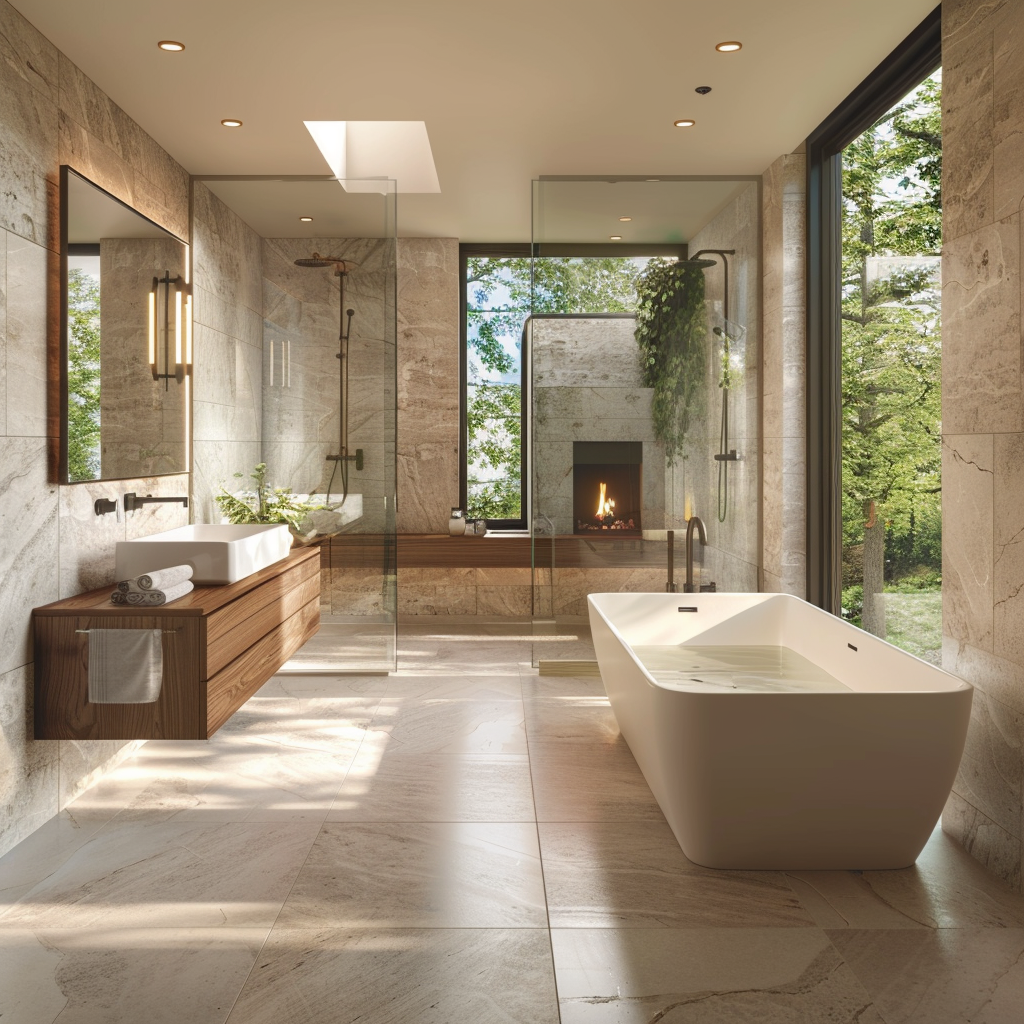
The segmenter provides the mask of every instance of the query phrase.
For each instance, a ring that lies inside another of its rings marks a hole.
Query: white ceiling
[[[179,0],[169,4],[130,0],[12,0],[13,4],[190,172],[210,174],[324,174],[328,170],[302,120],[424,120],[440,180],[441,193],[399,196],[399,232],[404,235],[455,236],[472,241],[527,240],[530,236],[531,180],[541,175],[758,175],[780,154],[791,151],[935,6],[935,0],[466,0],[392,0],[382,3],[325,0]],[[188,49],[179,54],[159,52],[155,43],[166,38],[182,40]],[[713,44],[740,38],[743,51],[720,55]],[[695,117],[695,128],[675,129],[672,120]],[[244,120],[240,130],[220,126],[226,116]],[[699,84],[713,87],[706,98],[693,93]]]

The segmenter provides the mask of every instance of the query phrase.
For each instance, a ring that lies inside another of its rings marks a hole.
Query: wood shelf
[[[318,630],[320,617],[320,548],[294,549],[287,558],[243,580],[225,586],[198,586],[188,595],[170,605],[144,609],[110,604],[110,586],[35,609],[33,615],[35,638],[35,738],[44,739],[207,739]],[[93,628],[165,629],[163,640],[163,680],[159,700],[150,704],[95,704],[88,702],[88,634],[77,631]]]

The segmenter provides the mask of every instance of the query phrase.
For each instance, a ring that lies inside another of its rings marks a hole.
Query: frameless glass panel
[[[842,470],[843,530],[842,567],[843,575],[842,614],[868,631],[938,665],[941,652],[941,431],[940,416],[941,72],[936,72],[843,151],[842,397],[843,401]]]
[[[395,666],[397,607],[395,552],[396,429],[395,198],[386,181],[286,180],[212,180],[195,186],[196,286],[219,291],[200,307],[196,335],[196,366],[217,364],[224,373],[200,377],[196,398],[197,515],[247,515],[246,509],[289,523],[297,542],[321,547],[321,631],[286,664],[284,672],[388,671]],[[224,359],[225,331],[236,331],[232,359]]]
[[[586,631],[587,593],[606,591],[664,591],[670,583],[681,591],[684,581],[683,532],[692,514],[701,516],[709,543],[696,551],[694,586],[756,591],[759,559],[759,493],[760,195],[755,180],[724,180],[539,181],[534,184],[534,312],[529,324],[530,429],[535,631],[548,634],[535,645],[535,660],[579,657]],[[669,569],[670,537],[678,573]]]

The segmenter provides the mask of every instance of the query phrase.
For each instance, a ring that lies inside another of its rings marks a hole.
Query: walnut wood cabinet
[[[287,558],[247,578],[226,586],[197,586],[192,593],[168,606],[144,609],[111,605],[109,587],[34,609],[33,617],[35,640],[35,738],[40,739],[207,739],[320,628],[320,548],[295,549]],[[163,678],[159,700],[150,704],[95,704],[88,701],[88,631],[92,629],[163,629]]]

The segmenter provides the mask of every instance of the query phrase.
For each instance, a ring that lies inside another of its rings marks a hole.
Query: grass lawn
[[[891,643],[935,665],[941,665],[942,624],[941,619],[941,592],[937,590],[910,594],[900,593],[885,593],[886,617],[886,639]]]

